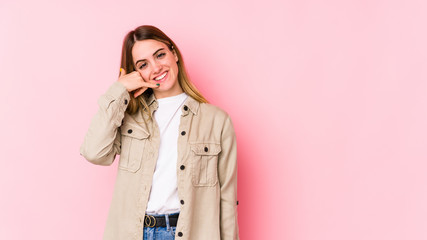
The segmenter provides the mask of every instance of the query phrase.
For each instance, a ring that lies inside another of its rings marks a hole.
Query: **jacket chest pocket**
[[[191,152],[191,164],[192,180],[193,186],[213,186],[217,184],[218,180],[217,166],[218,162],[218,155],[221,150],[220,144],[210,143],[194,143],[190,144]]]
[[[121,151],[119,163],[119,169],[125,170],[131,172],[135,172],[140,169],[144,151],[145,144],[149,135],[149,134],[139,128],[131,125],[123,125],[121,128]]]

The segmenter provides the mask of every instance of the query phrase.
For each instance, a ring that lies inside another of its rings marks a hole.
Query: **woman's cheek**
[[[143,81],[148,82],[149,80],[149,76],[148,75],[143,73],[144,72],[140,72],[141,77],[142,75]]]

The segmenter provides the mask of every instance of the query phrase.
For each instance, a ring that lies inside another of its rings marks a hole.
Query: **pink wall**
[[[152,24],[161,28],[173,38],[184,54],[188,69],[195,83],[211,102],[225,109],[232,116],[237,133],[239,157],[239,218],[241,239],[332,240],[403,240],[427,240],[427,64],[427,1],[337,1],[127,1],[126,5],[117,1],[5,1],[0,2],[0,65],[1,73],[0,104],[2,133],[0,179],[0,239],[101,239],[117,169],[117,160],[110,168],[91,165],[79,155],[79,148],[90,120],[97,108],[97,99],[117,77],[121,43],[125,33],[141,24]]]

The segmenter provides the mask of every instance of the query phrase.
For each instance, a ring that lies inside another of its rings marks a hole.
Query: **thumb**
[[[120,69],[120,76],[118,77],[121,77],[125,75],[126,75],[126,73],[125,69],[121,68]]]

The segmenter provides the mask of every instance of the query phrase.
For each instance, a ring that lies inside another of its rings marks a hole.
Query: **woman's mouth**
[[[168,76],[168,71],[159,76],[153,79],[157,82],[162,82],[166,80]]]

